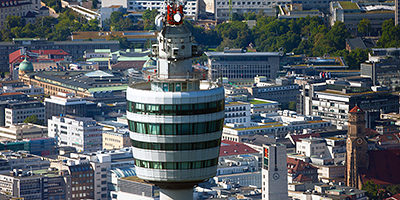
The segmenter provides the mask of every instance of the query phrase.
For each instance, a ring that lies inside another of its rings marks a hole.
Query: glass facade
[[[224,110],[224,100],[209,102],[205,103],[191,104],[165,104],[167,105],[151,104],[137,103],[128,101],[127,106],[127,111],[139,114],[160,115],[186,115],[207,114],[212,113],[219,112]]]
[[[151,143],[132,140],[132,146],[137,148],[153,150],[177,151],[194,150],[196,150],[205,149],[218,147],[220,144],[220,140],[218,139],[219,140],[206,141],[202,142],[190,143]]]
[[[218,161],[218,158],[213,158],[215,159],[197,161],[185,162],[159,162],[147,161],[136,159],[135,160],[135,165],[138,167],[156,169],[177,170],[197,169],[211,167],[217,165]]]
[[[147,123],[128,121],[129,126],[129,130],[133,132],[145,134],[160,135],[192,135],[210,133],[220,131],[222,131],[223,127],[224,119],[219,120],[197,123],[193,123],[171,124]]]

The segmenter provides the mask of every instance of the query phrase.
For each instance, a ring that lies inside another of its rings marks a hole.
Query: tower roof
[[[363,114],[364,111],[356,105],[356,106],[349,111],[351,113],[358,113],[362,112]]]

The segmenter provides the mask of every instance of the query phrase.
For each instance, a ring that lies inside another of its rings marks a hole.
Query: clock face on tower
[[[273,175],[273,179],[276,180],[277,180],[281,177],[280,176],[278,173],[274,173]]]

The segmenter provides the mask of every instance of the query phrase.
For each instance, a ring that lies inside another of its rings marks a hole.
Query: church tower
[[[357,106],[349,111],[349,115],[348,130],[346,148],[346,185],[360,189],[361,189],[362,185],[361,180],[361,173],[365,171],[368,167],[368,155],[367,153],[368,149],[368,145],[365,136],[365,125],[364,112]]]

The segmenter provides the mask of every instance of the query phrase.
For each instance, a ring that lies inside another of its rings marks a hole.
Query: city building
[[[330,23],[332,27],[336,21],[340,21],[344,23],[349,31],[354,34],[357,34],[357,26],[362,19],[367,19],[370,21],[371,29],[371,34],[378,35],[384,21],[395,18],[394,14],[394,7],[393,2],[386,3],[384,2],[370,2],[360,3],[345,1],[331,1],[330,4]]]
[[[216,175],[221,137],[224,120],[224,88],[212,82],[201,81],[192,67],[192,58],[201,54],[197,50],[197,46],[192,44],[191,33],[182,24],[183,11],[178,9],[179,1],[169,1],[167,17],[161,17],[157,23],[161,30],[158,36],[159,44],[153,44],[152,55],[158,58],[156,73],[150,77],[151,81],[133,84],[127,89],[127,98],[128,104],[127,115],[132,142],[136,173],[139,178],[155,184],[160,188],[160,199],[193,199],[193,186]]]
[[[275,101],[262,99],[254,98],[255,99],[251,99],[249,102],[251,105],[251,115],[253,116],[263,114],[270,114],[275,113],[278,111],[280,103],[279,105],[279,103]]]
[[[288,199],[288,174],[286,153],[286,149],[284,145],[276,144],[270,145],[264,145],[264,148],[262,160],[262,200],[271,200]]]
[[[239,0],[230,2],[226,0],[217,0],[213,2],[214,6],[214,11],[215,19],[219,21],[223,21],[231,19],[233,13],[243,15],[244,13],[251,12],[257,13],[261,12],[269,16],[276,16],[276,6],[290,3],[290,0],[275,0],[251,1],[247,1]]]
[[[45,120],[45,109],[44,104],[38,101],[28,101],[26,102],[9,102],[7,108],[5,108],[5,126],[10,126],[14,124],[16,124],[23,123],[25,119],[33,115],[37,117],[37,122],[34,123],[36,123],[43,124]]]
[[[289,107],[289,103],[291,102],[295,102],[297,101],[297,97],[299,94],[299,86],[296,84],[294,84],[284,81],[276,83],[272,83],[264,81],[264,80],[266,80],[265,76],[263,81],[263,77],[259,76],[254,78],[255,82],[254,80],[255,85],[250,87],[245,87],[247,88],[250,95],[255,98],[266,99],[274,101],[280,103],[283,108],[286,109]],[[277,80],[281,80],[283,79],[279,79]]]
[[[43,87],[45,94],[52,95],[57,95],[61,92],[66,93],[72,93],[79,97],[86,97],[103,98],[113,96],[113,100],[117,96],[124,97],[124,91],[126,90],[128,81],[121,72],[107,72],[99,70],[95,71],[63,71],[57,72],[51,71],[39,72],[35,72],[20,74],[19,79],[28,85],[32,85],[36,87]]]
[[[357,106],[356,106],[349,111],[349,116],[348,135],[346,145],[346,150],[347,152],[346,157],[346,182],[347,186],[354,187],[359,189],[362,188],[363,184],[361,176],[368,168],[368,163],[369,163],[367,151],[368,151],[368,145],[366,140],[365,129],[364,111]]]
[[[129,136],[128,132],[122,132],[124,133],[118,132],[110,131],[106,131],[102,133],[103,142],[102,145],[103,149],[111,150],[115,149],[119,149],[132,146],[130,137]]]
[[[91,166],[93,170],[94,178],[94,200],[101,200],[110,198],[110,192],[119,189],[113,184],[113,179],[121,177],[134,176],[135,174],[133,166],[134,165],[134,161],[131,148],[125,148],[116,150],[108,151],[101,151],[86,153],[72,153],[65,159],[70,160],[74,160],[74,162],[78,162],[81,160],[86,160]],[[117,177],[113,176],[114,171]],[[118,173],[122,173],[121,175]]]
[[[20,170],[27,172],[26,171],[38,170],[47,169],[50,167],[50,161],[46,160],[39,156],[22,152],[12,152],[16,150],[12,149],[11,150],[1,151],[0,153],[1,157],[0,162],[0,174],[6,174],[11,172],[9,171]],[[25,142],[15,142],[14,144],[18,145],[19,146],[27,144]],[[4,144],[8,145],[9,143],[8,144],[4,143]]]
[[[65,192],[66,190],[66,200],[94,199],[94,172],[92,167],[87,160],[80,160],[76,161],[72,160],[68,160],[64,162],[55,161],[51,163],[51,167],[58,169],[63,177],[65,182],[66,187]]]
[[[303,132],[304,129],[310,129],[314,130],[321,129],[325,129],[331,126],[330,122],[322,120],[321,117],[297,115],[296,112],[292,111],[284,110],[286,111],[278,111],[277,113],[264,115],[265,117],[260,120],[260,122],[251,122],[246,125],[244,124],[227,124],[224,126],[222,138],[228,140],[239,142],[242,137],[246,137],[250,135],[259,134],[270,137],[285,137],[288,133],[292,133]]]
[[[154,184],[143,181],[145,180],[140,179],[136,176],[128,176],[130,177],[125,177],[118,179],[118,184],[119,190],[114,192],[112,192],[112,199],[115,200],[133,199],[154,200],[159,199],[160,193],[159,188]]]
[[[46,71],[59,70],[63,70],[66,68],[62,65],[72,62],[72,58],[68,53],[61,49],[43,50],[30,50],[20,49],[9,54],[9,64],[10,72],[13,74],[18,72],[18,66],[23,62],[25,58],[31,62],[34,68],[33,71]]]
[[[317,171],[318,169],[310,164],[299,159],[287,157],[288,178],[288,182],[291,183],[317,183],[318,181],[318,175]]]
[[[2,0],[0,5],[0,29],[6,28],[5,26],[5,22],[8,16],[19,16],[23,19],[27,20],[29,22],[33,22],[29,16],[33,14],[34,15],[38,13],[40,8],[41,8],[41,5],[39,0],[22,0],[14,1],[6,0]]]
[[[259,164],[260,166],[260,159],[259,155],[247,154],[242,155],[232,156],[226,157],[220,161],[217,171],[217,175],[212,179],[218,184],[229,182],[235,183],[241,186],[254,186],[261,189],[262,183],[262,178],[260,169]]]
[[[43,88],[31,86],[20,84],[13,86],[15,85],[4,85],[3,83],[2,92],[3,93],[16,93],[20,92],[25,94],[28,95],[40,95],[44,94],[44,90]]]
[[[75,148],[79,152],[94,152],[102,149],[102,127],[97,125],[95,120],[88,118],[72,116],[66,115],[68,116],[54,116],[48,120],[48,136],[56,138],[58,146],[70,146]]]
[[[235,101],[237,102],[225,102],[225,123],[234,123],[247,124],[251,121],[251,117],[250,110],[251,106],[250,103]]]
[[[364,63],[360,63],[360,71],[362,77],[367,77],[372,79],[373,85],[378,85],[390,88],[391,90],[396,91],[400,89],[397,84],[400,80],[400,71],[397,66],[400,64],[400,48],[372,48],[369,54],[369,59]]]
[[[42,138],[47,137],[48,135],[47,127],[35,124],[25,123],[21,123],[19,124],[12,124],[8,126],[2,127],[0,127],[0,136],[2,139],[15,140],[31,139]]]
[[[77,97],[72,93],[65,93],[59,92],[58,94],[54,96],[50,96],[50,98],[45,98],[44,102],[45,106],[46,114],[46,120],[51,119],[53,115],[54,116],[67,115],[71,115],[81,117],[93,117],[93,113],[90,112],[91,109],[95,109],[97,107],[95,104],[84,99],[79,97]],[[90,108],[93,107],[95,108]]]
[[[63,176],[59,174],[58,170],[53,168],[48,169],[36,170],[19,170],[15,169],[8,174],[0,174],[0,193],[9,195],[16,199],[34,200],[57,199],[66,199],[67,193],[66,188],[66,184]]]
[[[20,38],[16,38],[11,42],[0,42],[0,71],[4,72],[9,71],[9,54],[18,50],[22,47],[28,50],[37,50],[58,49],[62,49],[71,55],[73,60],[80,58],[84,55],[84,51],[92,49],[99,49],[103,48],[112,49],[114,52],[120,48],[119,41],[57,41],[49,41],[46,39],[40,39],[36,38],[34,39]]]
[[[108,0],[103,0],[102,3],[102,7],[109,7],[115,5],[120,5],[127,9],[128,12],[143,12],[146,10],[151,10],[155,9],[162,13],[166,13],[166,6],[164,1],[158,0],[120,0],[116,1]],[[195,19],[197,19],[197,18],[199,14],[199,1],[197,0],[188,0],[183,8],[183,12],[185,16]]]
[[[369,199],[366,193],[366,191],[357,189],[355,188],[342,185],[322,184],[318,184],[314,185],[310,188],[307,188],[305,184],[296,184],[298,183],[289,185],[289,196],[294,199],[324,199],[329,200],[344,199],[365,200]],[[312,190],[314,192],[308,192]]]
[[[318,17],[323,17],[324,15],[322,12],[317,9],[309,10],[303,10],[303,4],[286,4],[282,5],[278,5],[279,10],[278,17],[280,19],[293,19],[304,18],[308,16],[313,17],[317,16]],[[304,3],[306,2],[308,1],[304,1]],[[310,3],[312,2],[311,0]]]
[[[314,95],[309,93],[309,96],[313,98],[308,98],[309,102],[303,102],[305,105],[311,105],[311,109],[312,115],[319,116],[323,119],[329,121],[339,129],[347,129],[348,114],[349,110],[357,104],[361,109],[370,111],[373,110],[380,110],[384,113],[393,112],[398,112],[399,108],[399,97],[391,94],[390,91],[384,90],[384,88],[378,87],[369,87],[364,81],[358,82],[335,80],[331,82],[328,81],[325,87],[320,87],[320,91],[314,91]],[[309,107],[307,106],[304,108],[309,109]]]
[[[279,68],[280,61],[282,54],[278,52],[246,52],[242,50],[226,50],[223,52],[205,52],[208,58],[209,77],[213,80],[220,78],[228,78],[229,81],[234,82],[252,82],[252,79],[257,76],[264,76],[268,79],[275,79],[277,75]],[[257,98],[263,98],[262,96]]]
[[[148,55],[149,55],[150,51],[149,50],[135,49],[117,50],[119,51],[112,52],[108,49],[96,49],[93,51],[86,51],[84,57],[88,62],[93,62],[98,63],[99,70],[113,70],[111,69],[126,70],[132,68],[139,71],[142,70],[143,65],[150,59]],[[121,66],[127,66],[125,68]]]

